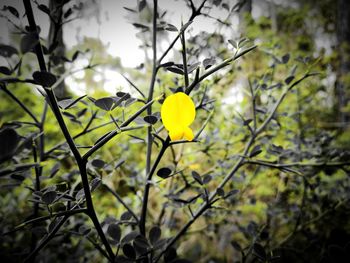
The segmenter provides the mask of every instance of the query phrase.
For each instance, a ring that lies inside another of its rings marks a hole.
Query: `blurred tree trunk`
[[[350,0],[338,0],[337,11],[337,41],[338,47],[339,65],[337,74],[336,93],[338,104],[339,121],[344,125],[350,121],[350,114],[348,110],[346,112],[345,108],[349,102],[350,98],[350,79],[350,38]]]
[[[49,46],[56,45],[57,42],[57,46],[54,51],[51,57],[50,62],[50,67],[55,65],[55,74],[61,75],[65,72],[64,63],[61,58],[65,56],[65,45],[63,41],[63,31],[62,27],[63,9],[63,5],[61,0],[49,0],[49,9],[51,10],[54,21],[50,20],[49,36],[48,37]],[[62,81],[55,90],[55,95],[59,98],[63,98],[67,96],[67,92],[64,81]]]
[[[239,26],[241,35],[243,32],[243,35],[245,30],[246,24],[246,17],[247,15],[251,15],[252,7],[252,0],[242,0],[240,1],[239,14]]]

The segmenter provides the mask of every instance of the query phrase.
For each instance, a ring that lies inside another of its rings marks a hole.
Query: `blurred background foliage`
[[[204,71],[203,59],[209,59],[215,65],[235,52],[235,48],[228,40],[246,38],[259,47],[202,82],[191,95],[198,108],[193,130],[198,132],[204,123],[208,122],[196,143],[188,143],[171,146],[158,167],[168,167],[179,174],[164,180],[157,175],[150,193],[148,226],[159,224],[163,237],[172,237],[191,216],[187,206],[194,208],[204,202],[200,197],[189,204],[185,202],[205,190],[213,191],[240,155],[249,137],[253,123],[252,90],[255,94],[257,124],[263,123],[267,113],[283,91],[282,86],[302,77],[307,72],[318,72],[288,93],[266,130],[257,138],[246,164],[238,171],[224,189],[225,193],[235,190],[230,197],[218,201],[213,208],[195,222],[176,247],[178,254],[195,262],[343,262],[348,257],[350,236],[349,213],[350,82],[349,69],[349,3],[341,0],[241,1],[207,0],[202,16],[215,25],[215,33],[200,32],[196,35],[190,31],[197,26],[195,20],[185,34],[188,62]],[[51,71],[57,75],[74,70],[83,71],[83,75],[73,74],[57,94],[59,100],[88,94],[73,107],[62,111],[70,132],[75,135],[82,131],[93,115],[97,114],[91,127],[108,124],[76,139],[76,144],[81,147],[92,145],[105,134],[115,128],[107,112],[99,109],[91,101],[123,91],[138,99],[129,106],[119,107],[112,111],[115,118],[122,119],[142,107],[142,96],[132,86],[147,94],[152,71],[151,46],[152,1],[130,1],[125,17],[139,30],[137,37],[143,43],[140,47],[145,53],[145,62],[135,68],[123,67],[121,59],[108,54],[106,44],[99,39],[87,37],[71,49],[64,48],[64,56],[52,53],[46,56],[51,66]],[[95,154],[88,165],[90,178],[101,178],[102,184],[93,193],[93,200],[100,219],[106,226],[123,215],[125,209],[107,189],[112,188],[137,214],[141,206],[146,156],[146,128],[123,132]],[[85,234],[81,227],[88,229],[93,226],[84,215],[77,215],[70,218],[60,232],[36,257],[37,262],[102,262],[102,258],[87,237],[94,239],[94,233]],[[0,215],[1,233],[7,233],[32,216],[32,187],[35,176],[34,168],[0,176]],[[77,167],[64,143],[42,161],[41,189],[54,185],[63,192],[72,188],[75,195],[81,188]],[[7,262],[18,262],[30,249],[32,234],[40,239],[51,229],[50,220],[43,223],[1,236],[0,255]],[[33,120],[1,90],[0,127],[15,127],[22,141],[37,135],[36,127],[24,124]],[[21,66],[8,75],[2,68],[1,81],[10,77],[29,78],[38,67],[33,53],[5,55],[1,51],[3,67],[13,68],[21,58]],[[7,88],[40,118],[43,110],[44,99],[34,84],[27,83],[8,83]],[[169,94],[185,85],[183,77],[162,66],[157,76],[154,95]],[[72,15],[83,21],[88,13],[98,17],[100,1],[66,1],[63,10],[66,21]],[[65,141],[53,114],[48,110],[45,126],[45,151]],[[170,42],[175,35],[168,27],[166,2],[160,1],[158,42]],[[1,172],[16,164],[33,162],[30,144],[1,164]],[[106,70],[121,74],[134,84],[122,87],[112,83],[115,93],[103,89]],[[23,13],[18,18],[7,8],[2,8],[1,15],[24,30]],[[20,50],[21,33],[7,22],[12,31],[10,45]],[[175,46],[174,51],[163,62],[182,63],[181,46]],[[64,211],[64,201],[48,205],[50,212]],[[207,174],[207,183],[201,185],[191,177],[194,170],[204,179]],[[164,139],[167,134],[159,120],[153,127]],[[74,87],[82,82],[86,88],[84,94],[77,94]],[[153,160],[161,147],[155,139],[153,150]],[[122,229],[123,236],[136,227],[126,224]],[[161,102],[154,102],[152,111],[160,112]],[[40,205],[39,215],[47,215],[47,207]],[[45,37],[41,41],[48,49],[51,44]],[[144,125],[143,115],[133,123]],[[34,8],[47,3],[33,1]],[[260,16],[252,16],[253,10],[260,10]],[[291,165],[287,167],[278,167],[278,163]],[[184,1],[189,9],[191,1]],[[195,69],[190,75],[191,80],[195,75]],[[197,7],[202,1],[193,1]],[[221,16],[214,16],[217,9]]]

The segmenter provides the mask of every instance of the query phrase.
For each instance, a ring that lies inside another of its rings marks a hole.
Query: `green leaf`
[[[218,188],[217,190],[217,194],[221,197],[223,197],[225,195],[225,191],[221,188]]]
[[[91,230],[92,229],[84,225],[83,225],[81,226],[80,226],[78,231],[81,235],[85,236],[89,234]]]
[[[166,70],[180,75],[184,75],[184,71],[181,69],[177,67],[169,67],[165,68],[168,69]]]
[[[20,140],[20,138],[16,131],[17,130],[15,130],[11,128],[6,128],[0,131],[0,162],[12,158],[12,157],[16,151],[17,148]]]
[[[50,172],[50,178],[51,178],[55,175],[56,175],[59,170],[61,166],[61,163],[59,162],[57,162],[52,168]]]
[[[202,61],[204,62],[202,62],[205,69],[207,69],[211,67],[211,66],[215,64],[216,61],[214,57],[210,57],[212,58],[207,58]]]
[[[41,71],[35,71],[32,76],[33,76],[33,78],[38,84],[43,86],[46,87],[51,87],[56,81],[56,76],[49,72]]]
[[[162,167],[164,168],[160,168],[157,172],[157,176],[162,177],[160,178],[166,179],[170,175],[172,171],[171,169],[167,167]]]
[[[95,159],[91,161],[92,166],[93,166],[97,168],[103,168],[106,164],[103,160],[97,159]]]
[[[196,171],[192,171],[191,174],[194,180],[196,181],[201,185],[203,185],[203,182],[201,177]]]
[[[9,58],[14,55],[17,55],[18,53],[17,49],[13,47],[8,45],[0,44],[0,54],[1,56]]]
[[[152,245],[154,244],[160,239],[161,235],[161,230],[158,226],[154,226],[150,229],[149,234],[149,238]]]
[[[96,177],[97,178],[95,178],[91,181],[89,185],[90,185],[90,189],[92,193],[101,183],[101,179]]]
[[[172,247],[171,247],[167,249],[164,255],[164,262],[167,263],[173,262],[174,259],[176,259],[177,255],[176,249]]]
[[[82,95],[84,96],[79,97],[76,99],[65,99],[58,102],[58,106],[63,109],[65,110],[70,108],[72,107],[81,100],[86,97],[86,95]]]
[[[291,83],[295,77],[294,76],[290,76],[286,78],[285,81],[285,82],[287,85]]]
[[[212,180],[212,176],[210,175],[205,175],[203,179],[203,184],[207,184]]]
[[[145,122],[150,123],[148,124],[154,125],[158,120],[159,119],[155,116],[153,115],[149,115],[147,116],[146,116],[143,118]]]
[[[115,104],[115,100],[113,98],[109,97],[104,97],[106,98],[102,98],[98,99],[94,102],[96,106],[102,109],[103,110],[108,111],[112,110],[116,107]]]
[[[121,241],[121,243],[128,243],[134,240],[139,234],[139,232],[137,231],[133,231],[129,233],[125,236],[123,238]]]
[[[5,6],[4,5],[3,10],[7,10],[13,15],[17,18],[19,18],[19,13],[16,8],[15,8],[11,6]]]
[[[107,232],[110,237],[114,240],[118,242],[120,241],[121,235],[121,229],[119,225],[114,223],[108,226]]]
[[[282,63],[286,64],[286,62],[287,64],[290,58],[290,54],[286,54],[281,58],[282,62]]]
[[[261,147],[260,145],[256,145],[252,150],[249,155],[250,159],[251,158],[258,155],[262,152]]]
[[[48,191],[44,193],[41,198],[44,203],[48,204],[52,204],[55,200],[57,196],[57,195],[56,191]]]
[[[138,7],[138,11],[141,12],[147,5],[147,4],[146,0],[141,0],[139,3]]]
[[[32,50],[39,42],[38,38],[36,34],[37,33],[31,32],[24,35],[21,40],[20,47],[22,53],[24,54]]]
[[[11,75],[12,73],[12,71],[8,68],[4,66],[0,66],[0,73],[1,73],[5,75]]]
[[[265,262],[266,260],[266,254],[265,250],[262,245],[261,245],[258,243],[254,243],[253,246],[253,254],[259,258],[261,260]]]
[[[136,258],[136,254],[135,250],[133,246],[127,243],[128,244],[124,244],[122,249],[125,256],[131,259],[135,259]]]
[[[178,31],[177,27],[171,24],[167,24],[165,27],[165,30],[172,32],[178,32]]]
[[[123,213],[120,218],[121,221],[126,221],[131,219],[132,218],[132,214],[129,212],[127,211]]]

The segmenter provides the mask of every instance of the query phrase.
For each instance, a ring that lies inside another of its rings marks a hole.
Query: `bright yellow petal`
[[[186,140],[191,141],[194,139],[194,135],[192,129],[188,127],[187,126],[184,130],[184,135],[183,135]]]
[[[195,106],[192,100],[189,96],[182,92],[178,92],[167,97],[163,103],[161,110],[161,115],[163,123],[166,129],[169,130],[176,126],[181,126],[186,127],[190,125],[194,121],[196,112],[195,111]]]
[[[194,121],[196,113],[195,108],[194,102],[192,100],[189,96],[182,92],[179,92],[175,94],[177,101],[179,113],[181,117],[180,118],[181,124],[185,127],[189,126]]]
[[[166,129],[169,131],[169,135],[172,140],[177,140],[181,139],[185,136],[186,139],[191,140],[194,138],[192,130],[188,126],[194,121],[196,113],[195,106],[192,100],[189,96],[182,92],[178,92],[167,97],[163,103],[161,110],[161,115],[162,121]]]
[[[183,138],[184,134],[184,129],[180,128],[176,128],[169,131],[170,140],[171,139],[173,141],[177,140],[181,140]]]

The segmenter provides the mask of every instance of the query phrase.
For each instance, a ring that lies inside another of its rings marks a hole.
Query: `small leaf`
[[[210,175],[205,175],[203,179],[203,184],[207,184],[212,180],[212,176]]]
[[[123,238],[121,241],[121,243],[128,243],[134,240],[139,234],[139,232],[137,231],[133,231],[129,233],[125,236]]]
[[[285,81],[285,82],[287,85],[293,81],[294,77],[295,76],[290,76],[286,78]]]
[[[130,12],[134,13],[138,12],[135,10],[127,7],[123,7],[124,9]]]
[[[65,110],[70,108],[72,107],[82,99],[86,97],[86,95],[82,95],[84,96],[79,97],[76,99],[75,100],[71,99],[65,99],[58,102],[59,107]]]
[[[193,20],[191,20],[189,21],[182,26],[180,31],[182,32],[186,30],[189,26],[190,25],[192,24]]]
[[[201,63],[199,62],[198,62],[191,64],[188,68],[188,74],[190,74],[191,73],[199,67]]]
[[[203,182],[200,175],[195,171],[192,171],[191,174],[194,180],[196,181],[201,185],[203,185]]]
[[[161,229],[157,226],[153,226],[155,227],[152,227],[149,233],[149,238],[152,245],[154,244],[160,239],[161,235]]]
[[[137,254],[141,256],[146,254],[147,253],[150,246],[147,240],[144,236],[140,235],[138,235],[133,242],[133,245]]]
[[[222,188],[218,188],[217,190],[217,194],[221,197],[225,196],[225,192]]]
[[[242,251],[242,247],[240,246],[238,242],[234,241],[231,241],[231,244],[236,250],[241,251]]]
[[[119,226],[120,225],[113,223],[115,224],[110,224],[108,227],[107,232],[110,237],[114,240],[118,242],[120,241],[121,235],[121,230]]]
[[[102,160],[98,159],[94,159],[94,161],[93,159],[91,163],[94,167],[98,168],[102,168],[104,167],[106,163]]]
[[[73,12],[71,8],[70,8],[64,13],[64,17],[65,19],[69,17]]]
[[[178,31],[177,27],[171,24],[167,24],[165,28],[165,30],[172,32],[178,32]]]
[[[132,23],[133,26],[137,28],[144,29],[142,30],[147,30],[150,28],[148,26],[138,23]]]
[[[141,235],[139,235],[134,239],[133,244],[135,244],[139,247],[146,249],[146,252],[147,250],[150,246],[147,239],[143,236]]]
[[[167,67],[166,69],[171,72],[182,75],[184,75],[184,71],[181,69],[177,67]]]
[[[81,200],[79,199],[85,198],[85,194],[84,189],[80,189],[77,193],[75,197],[76,200]]]
[[[176,259],[177,255],[176,249],[172,247],[171,247],[167,249],[164,255],[164,262],[167,263],[173,262],[174,259]]]
[[[56,198],[57,196],[57,195],[56,191],[48,191],[44,193],[41,198],[43,199],[41,200],[47,204],[52,204]]]
[[[164,168],[160,168],[157,172],[157,176],[158,176],[164,179],[168,177],[170,176],[168,175],[170,175],[172,171],[171,169],[167,167],[162,167]]]
[[[122,100],[126,100],[132,97],[131,96],[130,94],[125,92],[120,91],[116,93],[117,97],[124,99]]]
[[[0,54],[1,56],[9,58],[13,55],[17,55],[18,53],[17,49],[13,47],[8,45],[0,44]]]
[[[24,54],[32,50],[39,42],[38,38],[36,34],[36,33],[31,32],[26,34],[22,37],[20,45],[21,51]]]
[[[91,230],[92,229],[84,225],[83,225],[81,226],[80,226],[78,231],[81,235],[85,236],[90,233]]]
[[[94,102],[96,106],[106,111],[109,111],[114,109],[115,107],[115,100],[113,98],[109,97],[104,97],[106,98],[102,98],[98,99]]]
[[[132,218],[132,214],[129,212],[127,211],[123,213],[120,218],[121,221],[126,221],[131,219]]]
[[[141,12],[147,5],[147,4],[146,0],[141,0],[139,3],[138,7],[138,11]]]
[[[136,254],[135,250],[133,246],[127,243],[128,244],[124,244],[122,249],[125,256],[129,258],[134,259],[136,258]]]
[[[52,168],[50,172],[50,178],[52,178],[59,170],[61,166],[61,165],[58,161]]]
[[[153,115],[149,115],[147,116],[146,116],[143,118],[145,122],[150,123],[148,124],[154,125],[158,120],[159,119],[155,116]]]
[[[227,41],[236,49],[240,48],[239,47],[237,42],[233,40],[231,40],[231,39]]]
[[[285,54],[282,58],[282,63],[286,64],[286,62],[287,64],[290,58],[290,54]]]
[[[16,152],[20,139],[19,135],[17,134],[16,130],[15,130],[11,128],[6,128],[0,131],[0,162],[7,159],[12,158],[13,154]]]
[[[238,189],[235,189],[230,191],[226,194],[225,198],[227,198],[231,196],[235,195],[240,192],[239,191]]]
[[[119,168],[123,163],[124,165],[125,159],[121,159],[115,164],[114,169],[115,169]]]
[[[46,87],[51,87],[56,81],[56,76],[49,72],[41,71],[35,71],[32,76],[33,76],[33,78],[38,84],[43,86]]]
[[[211,66],[215,64],[216,61],[214,57],[210,57],[212,58],[207,58],[203,60],[203,65],[205,69],[207,69],[211,67]]]
[[[4,6],[3,10],[7,10],[13,15],[18,18],[19,18],[19,13],[16,8],[15,8],[11,6]]]
[[[89,185],[90,185],[90,189],[92,193],[101,183],[101,179],[96,177],[97,178],[95,178],[91,181]]]
[[[260,145],[256,145],[252,150],[249,155],[250,159],[251,158],[258,155],[262,152],[261,147]]]
[[[50,15],[50,11],[48,7],[46,5],[42,4],[40,4],[39,6],[38,4],[38,9],[47,14],[48,15]]]
[[[4,66],[0,66],[0,73],[1,73],[5,75],[11,75],[12,73],[12,71],[8,68]]]
[[[266,254],[265,250],[262,245],[261,245],[258,243],[254,243],[253,246],[253,254],[259,258],[260,260],[265,261],[266,261]]]

